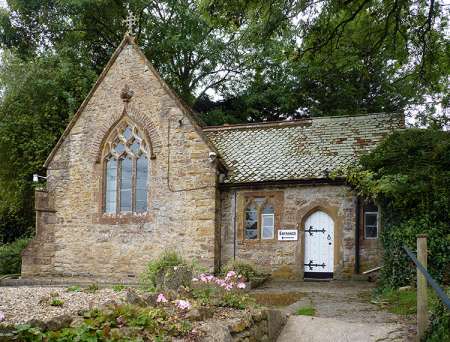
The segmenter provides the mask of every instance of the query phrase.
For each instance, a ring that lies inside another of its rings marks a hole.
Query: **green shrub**
[[[26,247],[30,240],[29,238],[23,238],[7,244],[0,245],[0,274],[17,274],[21,272],[21,254],[22,250]]]
[[[153,260],[148,263],[147,269],[141,276],[141,283],[145,290],[152,292],[154,292],[156,288],[156,278],[159,272],[164,269],[168,267],[183,266],[188,266],[187,264],[179,254],[173,251],[165,251],[155,260]]]
[[[416,234],[428,234],[428,269],[432,276],[443,285],[450,283],[450,211],[450,133],[429,129],[409,129],[393,133],[374,150],[360,159],[361,166],[348,170],[346,177],[360,195],[373,200],[378,204],[382,212],[383,227],[381,238],[384,248],[381,284],[382,288],[395,288],[413,283],[415,279],[415,270],[402,248],[405,244],[414,251],[416,247]]]
[[[205,305],[214,304],[214,303],[219,296],[220,294],[220,289],[214,284],[200,284],[195,287],[192,291],[192,297],[196,299],[201,305]]]
[[[51,306],[57,306],[59,307],[63,306],[64,303],[65,302],[58,298],[53,298],[51,302],[50,303]]]
[[[69,287],[65,290],[68,292],[81,292],[82,290],[80,286],[74,285]]]
[[[242,275],[248,281],[250,281],[256,278],[264,277],[268,275],[255,269],[255,267],[249,263],[241,260],[233,260],[235,261],[231,261],[223,266],[222,265],[221,271],[221,275],[224,276],[230,271],[235,271],[238,275]]]
[[[231,291],[229,292],[225,292],[220,299],[219,306],[233,308],[242,310],[247,308],[251,305],[254,304],[254,299],[249,296],[250,295],[234,292],[235,291]]]
[[[114,284],[112,288],[114,292],[120,292],[126,288],[126,286],[121,284],[116,284],[115,286]]]
[[[426,341],[429,342],[433,342],[450,341],[450,312],[440,299],[436,296],[432,296],[430,308],[432,313],[430,319],[430,324],[429,328],[427,332]],[[446,291],[447,295],[450,296],[450,286]]]
[[[84,288],[84,292],[90,293],[94,293],[98,291],[99,289],[99,288],[98,284],[94,283],[92,284],[90,284],[85,290]]]

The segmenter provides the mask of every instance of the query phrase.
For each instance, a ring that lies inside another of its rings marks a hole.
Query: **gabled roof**
[[[161,77],[154,67],[146,57],[131,35],[126,34],[121,42],[113,54],[100,75],[92,88],[69,123],[62,135],[46,160],[43,166],[47,168],[61,145],[77,121],[97,89],[104,79],[119,55],[123,51],[126,46],[131,45],[135,50],[143,59],[146,64],[172,99],[176,102],[178,106],[188,118],[197,132],[211,150],[217,153],[215,147],[208,139],[202,130],[203,123],[197,115],[167,84]]]
[[[268,181],[298,180],[327,178],[327,173],[349,165],[357,160],[360,155],[371,150],[381,141],[383,137],[395,130],[404,127],[404,119],[402,114],[372,114],[363,116],[343,117],[321,117],[272,123],[254,124],[213,127],[205,128],[206,134],[216,147],[225,165],[229,171],[224,183],[248,183]]]

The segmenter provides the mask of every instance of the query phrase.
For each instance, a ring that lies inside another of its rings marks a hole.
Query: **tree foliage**
[[[381,206],[383,222],[382,240],[384,249],[383,285],[395,287],[410,283],[415,277],[414,269],[402,249],[403,244],[415,251],[416,235],[424,233],[428,234],[429,261],[428,265],[432,275],[438,280],[448,284],[450,279],[450,133],[431,129],[410,129],[405,131],[397,132],[390,136],[372,152],[361,159],[361,167],[349,171],[347,177],[350,183],[354,185],[361,195],[375,200]]]

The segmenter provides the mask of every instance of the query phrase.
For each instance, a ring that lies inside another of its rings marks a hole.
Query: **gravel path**
[[[105,303],[112,300],[119,302],[125,297],[125,291],[115,292],[111,289],[100,289],[94,293],[78,292],[67,292],[66,288],[58,287],[24,287],[0,287],[0,312],[4,312],[5,318],[4,323],[9,324],[24,323],[32,319],[47,320],[60,315],[75,313],[79,310],[84,309],[88,309],[100,306]],[[49,305],[48,300],[52,295],[54,296],[58,294],[57,298],[65,302],[61,307]]]

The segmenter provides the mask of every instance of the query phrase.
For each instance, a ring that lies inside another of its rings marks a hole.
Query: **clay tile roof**
[[[268,181],[313,179],[325,178],[326,173],[348,165],[357,160],[360,155],[374,148],[381,139],[394,130],[405,127],[403,115],[397,114],[373,114],[364,116],[342,117],[327,117],[311,118],[287,122],[238,125],[205,128],[204,131],[219,153],[220,157],[229,171],[225,183],[242,183]]]

